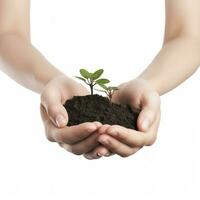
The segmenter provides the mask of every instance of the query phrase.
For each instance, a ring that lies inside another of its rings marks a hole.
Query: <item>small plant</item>
[[[109,87],[103,84],[99,84],[99,86],[103,88],[104,90],[95,89],[98,91],[103,92],[106,94],[110,101],[111,101],[112,97],[114,93],[114,91],[119,90],[119,88],[114,86],[109,86]]]
[[[90,87],[91,95],[93,95],[94,86],[97,84],[98,85],[102,87],[102,85],[104,85],[110,82],[109,80],[104,78],[100,78],[104,71],[103,69],[100,69],[92,73],[88,71],[85,69],[80,69],[80,73],[82,77],[76,76],[75,77],[83,81]]]
[[[67,126],[72,126],[87,122],[98,121],[103,124],[108,124],[113,125],[117,124],[124,127],[132,129],[137,130],[137,123],[138,113],[132,111],[132,110],[128,104],[126,105],[120,104],[120,102],[116,103],[111,101],[114,98],[116,90],[120,90],[120,87],[115,87],[111,85],[109,80],[101,77],[104,71],[103,69],[99,69],[92,73],[84,69],[80,69],[81,76],[75,76],[79,79],[85,83],[89,86],[91,91],[91,95],[74,95],[72,98],[67,100],[64,104],[64,106],[67,111],[69,120]],[[96,90],[104,93],[106,95],[93,95],[94,90]]]

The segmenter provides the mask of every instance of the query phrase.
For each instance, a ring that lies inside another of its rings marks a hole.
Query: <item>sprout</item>
[[[100,78],[104,71],[103,69],[100,69],[96,71],[93,73],[88,72],[86,69],[80,69],[80,73],[82,77],[76,76],[75,77],[83,81],[88,85],[89,85],[91,93],[92,96],[93,94],[93,90],[95,85],[97,84],[101,86],[102,85],[104,85],[110,82],[109,80],[104,78]]]
[[[95,89],[98,91],[106,93],[106,94],[110,101],[111,101],[112,97],[114,93],[114,91],[119,90],[119,88],[117,87],[111,86],[107,87],[107,86],[103,84],[99,84],[99,86],[103,88],[104,90]]]

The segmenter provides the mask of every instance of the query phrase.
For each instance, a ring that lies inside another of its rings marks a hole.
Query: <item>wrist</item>
[[[64,76],[66,75],[64,73],[60,71],[56,68],[55,68],[53,65],[51,69],[49,69],[48,74],[45,81],[45,85],[46,85],[51,81],[59,77]]]
[[[153,90],[159,94],[160,97],[162,94],[162,92],[159,85],[158,81],[157,81],[154,79],[145,75],[141,75],[136,79],[139,79],[145,81]]]
[[[49,82],[56,78],[60,76],[64,76],[64,73],[63,73],[53,66],[51,65],[46,66],[48,65],[46,65],[43,70],[39,69],[37,74],[36,72],[35,80],[36,78],[36,82],[40,83],[40,87],[39,91],[41,91],[38,93],[41,93]]]

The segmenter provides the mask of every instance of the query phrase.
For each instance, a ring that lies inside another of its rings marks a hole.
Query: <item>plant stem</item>
[[[88,85],[90,86],[91,95],[93,95],[93,85],[92,84]]]

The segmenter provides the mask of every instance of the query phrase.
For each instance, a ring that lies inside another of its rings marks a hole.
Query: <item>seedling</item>
[[[112,97],[114,93],[114,91],[119,90],[119,88],[118,87],[110,86],[109,87],[103,84],[99,84],[99,86],[103,88],[104,90],[95,89],[98,91],[103,92],[106,94],[110,101],[111,101]]]
[[[96,85],[96,84],[100,86],[102,85],[106,86],[104,85],[110,82],[109,80],[104,78],[100,78],[104,71],[103,69],[100,69],[92,73],[88,71],[85,69],[80,69],[80,73],[82,77],[76,76],[75,77],[83,81],[90,87],[91,95],[93,95],[94,86]]]
[[[112,102],[113,94],[115,95],[115,91],[121,89],[107,84],[111,82],[109,80],[101,77],[104,71],[103,69],[99,69],[93,73],[90,72],[85,69],[80,69],[81,76],[75,76],[79,79],[85,83],[89,86],[91,91],[91,95],[86,95],[74,96],[73,98],[69,99],[65,102],[64,106],[67,111],[69,120],[67,126],[72,126],[91,121],[98,121],[104,124],[108,124],[113,125],[115,124],[136,130],[137,130],[137,120],[138,114],[132,111],[129,105],[123,105],[119,103],[121,102],[116,103]],[[93,90],[97,90],[106,94],[107,95],[93,95]]]

